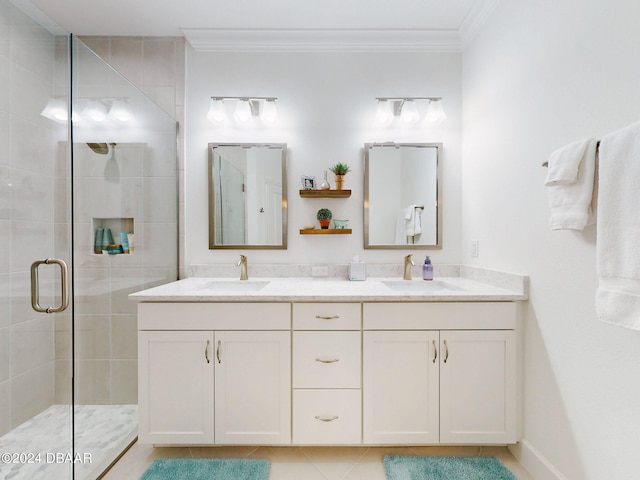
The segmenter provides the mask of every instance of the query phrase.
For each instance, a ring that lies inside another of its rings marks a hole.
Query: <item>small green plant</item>
[[[332,213],[329,209],[323,208],[317,211],[317,219],[320,220],[331,220],[332,216]]]
[[[330,171],[337,175],[343,175],[349,172],[350,171],[350,167],[346,164],[342,163],[336,163],[334,166],[330,167]]]

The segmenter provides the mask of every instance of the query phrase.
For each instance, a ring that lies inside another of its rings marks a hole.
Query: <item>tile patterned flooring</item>
[[[7,480],[67,480],[71,478],[71,466],[66,456],[70,459],[71,434],[70,417],[72,408],[68,405],[54,405],[0,437],[0,452],[4,454],[9,453],[18,453],[30,456],[27,462],[6,463],[0,461],[0,478]],[[91,462],[76,463],[76,478],[83,480],[94,480],[111,462],[113,458],[135,439],[137,432],[137,405],[80,405],[75,407],[76,453],[83,455],[89,452]]]
[[[382,460],[385,455],[422,455],[497,456],[514,474],[518,480],[535,480],[524,469],[511,454],[506,447],[317,447],[257,447],[253,446],[229,447],[169,447],[155,448],[151,445],[143,445],[136,443],[130,449],[107,473],[101,480],[138,480],[154,459],[163,458],[265,458],[271,461],[270,480],[386,480]]]

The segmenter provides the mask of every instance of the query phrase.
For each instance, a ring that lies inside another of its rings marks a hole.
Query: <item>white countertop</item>
[[[526,281],[522,289],[508,289],[461,277],[444,277],[429,281],[418,279],[405,281],[400,278],[368,278],[364,281],[352,281],[336,278],[283,277],[271,278],[251,278],[247,281],[241,281],[235,278],[192,277],[134,293],[129,296],[132,301],[139,302],[317,302],[404,301],[510,301],[527,299]]]

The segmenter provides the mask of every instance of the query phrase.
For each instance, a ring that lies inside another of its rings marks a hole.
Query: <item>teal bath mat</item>
[[[140,480],[268,480],[270,465],[268,460],[252,459],[160,459],[154,461],[143,475]]]
[[[517,480],[515,476],[503,465],[497,457],[439,457],[417,456],[384,456],[384,463],[387,480]]]

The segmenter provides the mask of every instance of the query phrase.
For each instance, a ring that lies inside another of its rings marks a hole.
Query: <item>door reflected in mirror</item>
[[[441,202],[441,172],[440,165],[442,145],[434,143],[410,144],[386,143],[382,144],[365,144],[364,243],[364,249],[437,249],[442,248],[441,213],[439,209]]]
[[[209,145],[209,249],[223,248],[278,249],[287,249],[286,153],[286,144],[210,144]]]

